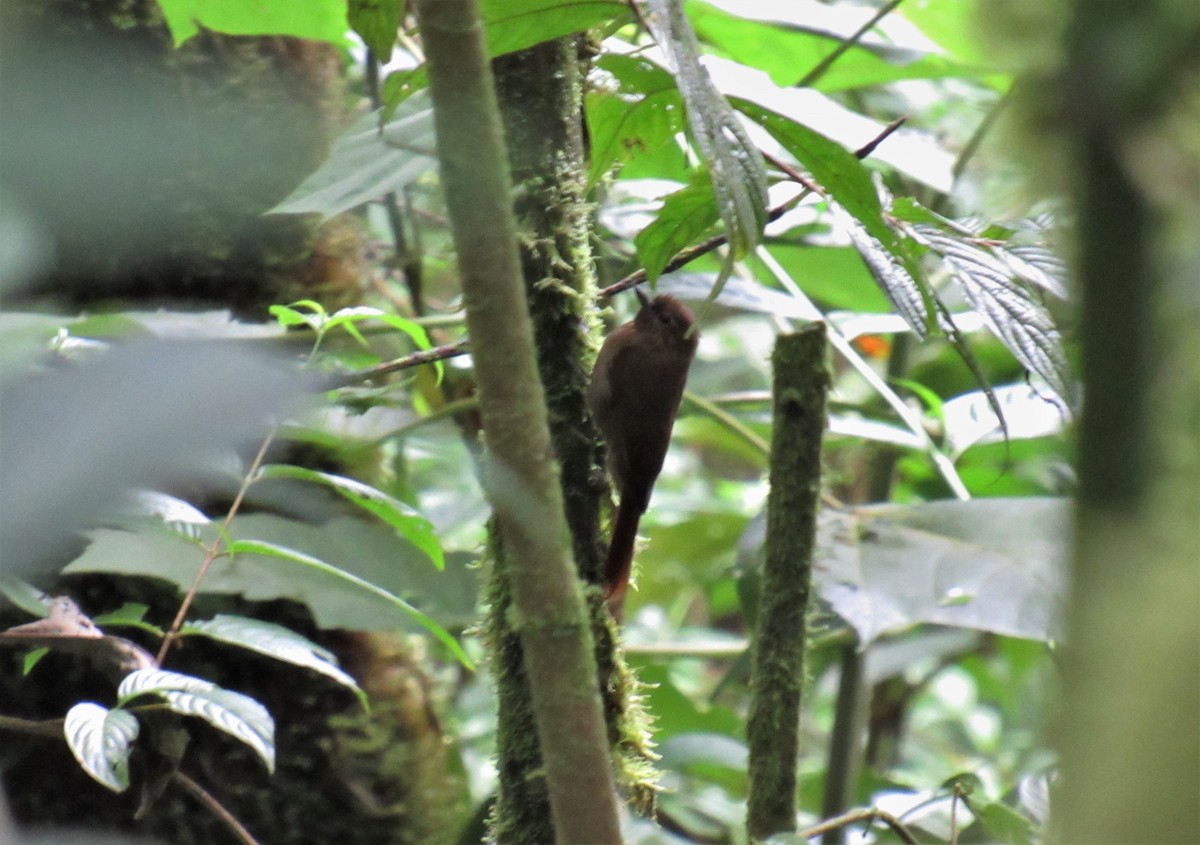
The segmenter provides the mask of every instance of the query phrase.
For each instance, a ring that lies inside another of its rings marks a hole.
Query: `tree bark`
[[[620,842],[616,803],[588,619],[574,567],[547,422],[543,389],[538,376],[511,207],[511,187],[495,97],[487,64],[477,3],[472,0],[419,0],[417,11],[427,51],[442,178],[459,258],[469,334],[472,339],[486,444],[486,486],[495,511],[512,590],[514,626],[518,628],[543,761],[555,836],[558,842]],[[541,832],[503,831],[509,841],[532,841]]]

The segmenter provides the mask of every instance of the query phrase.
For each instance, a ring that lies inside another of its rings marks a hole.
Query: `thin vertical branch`
[[[749,788],[747,828],[751,838],[765,838],[775,833],[796,830],[796,771],[800,707],[803,688],[808,606],[819,499],[821,442],[825,424],[825,406],[830,377],[827,369],[825,325],[815,322],[778,339],[772,361],[774,376],[774,419],[767,518],[766,559],[763,572],[760,608],[753,649],[752,694],[747,730],[749,749]]]
[[[441,171],[460,266],[468,329],[472,339],[487,453],[486,483],[500,532],[530,686],[556,839],[563,843],[620,842],[616,798],[587,615],[571,555],[562,498],[553,464],[544,393],[538,374],[511,205],[512,194],[497,105],[482,35],[483,31],[476,0],[419,0],[416,9],[426,48]]]

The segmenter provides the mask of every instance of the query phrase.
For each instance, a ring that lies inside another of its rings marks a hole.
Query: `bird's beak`
[[[649,299],[640,286],[634,288],[635,293],[640,303],[643,307],[649,304]]]

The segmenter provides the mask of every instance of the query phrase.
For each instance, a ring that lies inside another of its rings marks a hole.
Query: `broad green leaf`
[[[1070,502],[1062,499],[1032,497],[930,502],[912,506],[880,505],[822,514],[818,535],[822,567],[816,571],[821,595],[857,631],[863,647],[881,635],[925,622],[1043,641],[1060,641],[1064,630],[1070,511]]]
[[[375,55],[378,61],[382,63],[387,62],[395,43],[404,4],[399,0],[349,0],[348,9],[348,23]]]
[[[34,616],[45,617],[49,615],[49,603],[45,594],[22,579],[10,576],[1,576],[0,581],[0,594],[6,598],[19,608]]]
[[[472,663],[459,644],[446,630],[409,603],[381,588],[347,572],[332,566],[316,558],[280,545],[249,540],[239,540],[231,544],[229,550],[233,555],[250,554],[267,556],[289,561],[351,584],[360,590],[382,599],[392,606],[402,610],[414,621],[445,644],[465,666],[471,667]]]
[[[877,312],[890,312],[890,304],[865,267],[857,251],[848,247],[814,246],[768,241],[767,248],[770,253],[800,285],[804,292],[827,309],[842,309],[858,313]]]
[[[307,481],[330,487],[347,499],[390,525],[403,537],[426,554],[438,569],[444,568],[444,555],[432,525],[427,519],[402,502],[362,482],[349,478],[299,467],[283,465],[268,465],[261,468],[259,478],[287,478]]]
[[[896,233],[883,221],[881,204],[869,172],[854,154],[817,132],[791,119],[744,99],[735,98],[731,101],[739,111],[768,131],[813,177],[829,196],[846,210],[873,237],[890,250],[895,247]]]
[[[494,57],[524,49],[546,41],[580,32],[615,19],[626,19],[629,15],[629,4],[610,0],[481,0],[480,12],[483,19],[489,56]]]
[[[381,128],[379,110],[361,116],[338,138],[328,159],[287,197],[267,213],[292,214],[317,213],[326,219],[395,191],[436,169],[436,141],[428,92],[418,92],[404,101]]]
[[[352,516],[333,516],[316,525],[269,514],[238,515],[230,529],[231,536],[269,543],[270,551],[248,553],[245,548],[234,558],[218,557],[199,588],[207,594],[238,594],[250,601],[292,600],[309,606],[319,627],[353,630],[400,630],[433,633],[457,655],[463,653],[451,636],[427,617],[433,616],[447,625],[463,628],[476,620],[474,607],[477,578],[468,568],[469,555],[450,556],[446,570],[440,572],[429,566],[423,555],[399,539],[389,526]],[[135,531],[106,528],[87,531],[88,545],[83,554],[66,567],[68,573],[102,572],[165,579],[185,591],[194,580],[201,557],[196,548],[172,533],[142,527]],[[304,554],[300,560],[278,553],[275,546]],[[397,599],[401,596],[420,603],[420,613],[414,613],[411,602]],[[214,530],[205,541],[218,539]]]
[[[367,704],[366,696],[354,679],[338,667],[336,655],[292,630],[279,625],[250,618],[218,613],[213,619],[189,622],[182,626],[180,633],[184,635],[198,635],[251,650],[291,664],[313,670],[353,690],[366,708]]]
[[[973,815],[986,832],[988,841],[1010,845],[1021,845],[1038,840],[1037,825],[1017,810],[1001,802],[979,801],[969,800],[968,805]]]
[[[255,700],[242,694],[223,689],[208,681],[179,673],[163,670],[138,670],[126,676],[118,687],[117,696],[123,705],[143,695],[152,695],[163,699],[170,709],[182,715],[197,717],[246,744],[261,757],[271,773],[275,769],[274,722],[267,710]]]
[[[681,0],[649,0],[645,20],[660,47],[671,59],[675,79],[683,98],[691,134],[708,169],[718,210],[729,240],[731,258],[743,258],[759,243],[766,220],[767,179],[762,157],[725,98],[716,88],[699,59],[700,49],[695,35],[682,12]]]
[[[102,785],[115,792],[123,792],[130,784],[128,765],[133,743],[139,735],[139,723],[131,713],[120,709],[111,710],[91,702],[83,702],[71,707],[64,720],[64,734],[70,750],[86,773]]]
[[[671,75],[659,66],[640,57],[615,54],[602,57],[597,63],[597,69],[586,97],[586,113],[591,146],[589,183],[594,184],[613,167],[652,152],[671,142],[686,127],[682,99]]]
[[[345,43],[348,26],[346,0],[306,0],[302,3],[291,0],[184,0],[158,0],[176,47],[200,32],[200,27],[229,35],[255,35],[286,36],[331,42],[340,46]]]
[[[711,229],[719,218],[711,182],[705,181],[691,184],[667,196],[661,209],[653,221],[634,237],[640,260],[649,280],[653,283],[658,277],[669,260],[681,249],[695,242],[702,235]]]
[[[687,5],[688,16],[701,39],[738,62],[767,72],[776,84],[786,88],[795,85],[847,39],[874,13],[874,9],[863,5],[810,3],[746,3],[741,0],[716,6],[694,0]],[[957,77],[977,78],[986,71],[977,66],[959,63],[933,52],[937,45],[911,38],[909,44],[897,43],[895,39],[866,33],[814,82],[814,87],[827,92],[883,84],[900,80]]]

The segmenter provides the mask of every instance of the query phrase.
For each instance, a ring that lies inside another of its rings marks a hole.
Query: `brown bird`
[[[662,467],[690,365],[699,341],[691,311],[675,298],[664,294],[649,300],[640,289],[634,289],[642,305],[634,319],[610,332],[598,354],[587,396],[589,408],[607,446],[609,470],[619,497],[605,569],[609,607],[620,608],[628,584],[639,519],[647,509],[652,489]]]

